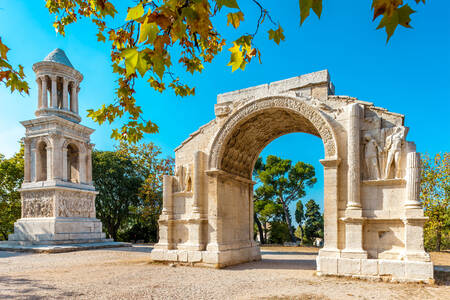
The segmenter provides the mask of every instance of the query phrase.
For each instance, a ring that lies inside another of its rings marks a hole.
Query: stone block
[[[401,279],[405,278],[405,262],[403,261],[389,260],[381,260],[380,258],[379,263],[379,275],[388,275],[392,276],[393,279]]]
[[[318,256],[317,259],[318,271],[322,273],[320,274],[331,275],[337,275],[338,273],[338,259],[336,258],[326,257],[322,257]]]
[[[337,273],[340,275],[356,275],[360,274],[361,270],[361,259],[353,259],[342,258],[338,259],[338,268]]]
[[[219,262],[219,252],[202,251],[202,260],[204,263],[211,264],[218,264]]]
[[[181,262],[187,262],[188,260],[188,251],[179,250],[178,253],[178,261]]]
[[[154,261],[164,261],[165,259],[165,250],[159,249],[153,249],[150,255],[151,259]]]
[[[188,262],[201,262],[202,258],[202,252],[200,251],[187,251],[187,256]]]
[[[374,259],[362,259],[361,262],[361,274],[363,275],[367,275],[374,276],[378,275],[378,260]]]
[[[178,261],[178,251],[176,250],[168,250],[166,253],[165,260],[168,261]]]
[[[420,280],[427,281],[434,278],[433,262],[421,262],[409,261],[405,261],[405,275],[406,279],[411,280]]]

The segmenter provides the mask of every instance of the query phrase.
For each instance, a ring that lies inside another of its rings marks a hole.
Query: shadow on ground
[[[41,283],[39,280],[31,280],[26,278],[22,278],[5,276],[0,276],[0,299],[48,299],[48,296],[45,296],[46,291],[54,297],[79,297],[84,295],[82,293],[63,291],[58,290],[57,288],[48,284]],[[41,294],[42,296],[36,295]]]

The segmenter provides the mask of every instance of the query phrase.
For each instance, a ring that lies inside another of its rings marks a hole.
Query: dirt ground
[[[263,261],[248,263],[219,270],[207,268],[180,266],[173,267],[162,264],[151,263],[149,257],[151,248],[147,246],[137,246],[132,248],[117,248],[53,254],[31,254],[0,251],[0,299],[38,299],[42,298],[113,299],[276,299],[436,299],[450,299],[450,285],[400,284],[315,276],[315,258],[317,254],[317,248],[281,247],[266,247],[262,249]],[[432,253],[432,257],[436,264],[443,266],[450,266],[450,253]]]

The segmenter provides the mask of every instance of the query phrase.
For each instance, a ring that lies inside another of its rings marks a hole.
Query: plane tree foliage
[[[432,157],[428,155],[424,155],[422,159],[422,166],[421,191],[420,198],[423,205],[425,215],[428,219],[424,226],[424,245],[429,250],[441,251],[441,249],[450,249],[450,207],[449,203],[450,199],[450,152],[444,153],[439,153]]]
[[[140,0],[136,1],[86,0],[45,0],[45,4],[50,14],[55,16],[54,27],[58,34],[65,35],[67,26],[86,18],[96,26],[96,35],[99,42],[108,43],[111,47],[111,59],[113,72],[118,76],[115,99],[105,99],[105,104],[98,108],[89,110],[88,115],[99,124],[106,122],[112,123],[116,118],[126,118],[121,128],[114,128],[111,136],[115,139],[135,142],[142,138],[145,133],[158,133],[158,126],[150,120],[143,120],[142,115],[142,107],[135,102],[135,80],[145,80],[155,91],[162,92],[169,88],[177,95],[183,97],[195,94],[195,87],[185,84],[173,71],[173,66],[178,65],[191,74],[202,72],[206,64],[211,62],[226,46],[230,52],[230,59],[228,65],[232,70],[245,69],[246,65],[256,58],[261,62],[261,51],[253,43],[256,33],[265,34],[267,38],[278,44],[285,40],[284,31],[281,24],[282,16],[273,17],[262,1],[252,0],[257,17],[254,21],[255,29],[253,33],[240,33],[240,27],[250,13],[241,9],[242,0]],[[373,0],[368,2],[372,7],[374,21],[380,19],[377,29],[384,29],[389,40],[399,25],[411,29],[411,16],[415,11],[410,7],[425,4],[425,0]],[[13,92],[28,93],[29,89],[22,66],[14,67],[8,60],[9,49],[0,36],[0,81]],[[300,25],[312,14],[320,18],[327,2],[321,0],[298,0]],[[216,15],[225,14],[229,31],[237,31],[240,36],[236,40],[226,41],[223,37],[225,33],[218,30]],[[263,25],[267,31],[262,33]],[[127,9],[121,8],[124,4]]]

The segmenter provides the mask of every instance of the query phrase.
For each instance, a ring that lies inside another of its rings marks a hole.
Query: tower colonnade
[[[38,87],[38,110],[49,108],[66,110],[78,114],[78,94],[80,90],[79,83],[76,79],[72,79],[59,75],[40,75],[36,80]]]

